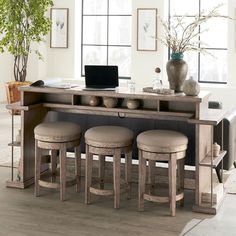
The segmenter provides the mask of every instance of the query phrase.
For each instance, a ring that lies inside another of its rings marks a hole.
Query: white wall
[[[74,66],[75,44],[74,37],[75,27],[74,20],[75,16],[74,12],[75,8],[75,0],[54,0],[54,7],[57,8],[69,8],[69,33],[68,38],[69,36],[68,48],[50,48],[50,43],[49,45],[50,39],[48,35],[47,46],[46,73],[47,77],[74,77]]]
[[[1,71],[0,80],[0,102],[6,101],[6,96],[5,83],[9,81],[14,80],[13,69],[13,56],[7,53],[3,53],[5,54],[0,54],[0,73]],[[38,76],[38,60],[36,56],[34,55],[30,55],[29,59],[29,63],[28,66],[29,70],[27,72],[27,79],[32,81],[37,80]]]
[[[4,53],[5,54],[0,54],[0,88],[0,101],[5,101],[6,99],[5,87],[5,83],[10,80],[13,75],[11,69],[12,68],[11,64],[13,64],[12,60],[11,59],[11,55]]]
[[[154,71],[156,67],[160,67],[164,74],[164,66],[163,62],[165,57],[164,48],[157,41],[157,51],[137,51],[137,8],[158,8],[158,15],[163,18],[163,11],[160,9],[164,9],[163,0],[151,0],[147,1],[143,0],[136,0],[131,4],[133,4],[132,9],[133,7],[132,28],[132,70],[131,79],[135,81],[138,85],[147,86],[152,84],[152,81],[155,76],[155,72]],[[159,23],[158,21],[157,33],[159,36],[160,32]]]
[[[54,7],[69,8],[69,47],[65,49],[50,48],[49,42],[50,38],[48,35],[46,43],[42,43],[39,48],[43,54],[45,59],[44,62],[38,60],[36,56],[32,55],[30,57],[30,62],[28,68],[28,79],[32,81],[40,78],[51,77],[59,77],[74,78],[74,68],[80,65],[75,64],[75,56],[79,54],[79,48],[80,42],[77,42],[77,48],[74,40],[75,30],[79,31],[81,26],[78,15],[75,16],[75,4],[80,4],[81,0],[54,0]],[[132,47],[132,71],[131,78],[139,85],[144,86],[151,85],[152,80],[155,76],[154,70],[157,66],[161,68],[164,81],[167,85],[165,66],[167,59],[166,47],[164,47],[158,42],[157,51],[154,52],[136,51],[137,43],[137,8],[143,8],[148,7],[153,8],[157,8],[159,16],[163,18],[166,11],[166,0],[133,0]],[[232,20],[229,23],[228,43],[229,47],[228,60],[228,84],[217,86],[213,85],[209,86],[201,86],[201,90],[208,90],[212,92],[211,100],[221,100],[225,108],[236,106],[236,26],[236,22]],[[5,100],[5,93],[4,82],[13,79],[12,68],[12,60],[11,56],[5,54],[0,56],[0,69],[1,73],[0,92],[0,101]],[[229,13],[231,17],[236,17],[236,0],[229,0]],[[158,34],[161,35],[161,29],[160,22],[158,22]],[[80,64],[79,57],[76,63]]]

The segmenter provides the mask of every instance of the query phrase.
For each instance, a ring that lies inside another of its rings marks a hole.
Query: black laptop
[[[119,86],[118,71],[118,66],[110,65],[85,65],[85,84],[86,86],[84,90],[115,90],[115,88]]]

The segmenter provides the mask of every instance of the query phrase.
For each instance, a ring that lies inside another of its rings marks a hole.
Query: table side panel
[[[200,205],[202,201],[201,197],[203,192],[210,191],[211,181],[211,168],[204,166],[200,166],[199,163],[203,160],[204,160],[207,155],[211,152],[212,138],[212,127],[209,125],[205,125],[197,124],[198,128],[198,141],[199,145],[197,145],[199,151],[198,155],[196,155],[196,165],[198,168],[198,181],[197,181],[199,193],[198,194],[199,203]]]

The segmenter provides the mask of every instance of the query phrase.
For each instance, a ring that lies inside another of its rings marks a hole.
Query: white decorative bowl
[[[139,106],[139,100],[135,99],[128,99],[127,102],[127,108],[130,109],[137,109]]]
[[[105,106],[105,107],[109,108],[113,108],[117,106],[118,100],[117,98],[111,97],[103,97],[103,102]]]
[[[197,81],[190,77],[190,79],[186,80],[183,85],[183,91],[186,95],[193,96],[197,96],[199,94],[200,90],[200,86]]]
[[[97,106],[99,103],[99,98],[96,96],[91,96],[89,100],[89,105],[92,106]]]

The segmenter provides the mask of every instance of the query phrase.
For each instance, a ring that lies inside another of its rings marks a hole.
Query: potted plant
[[[38,43],[44,40],[45,35],[49,32],[51,23],[49,18],[45,14],[49,7],[53,5],[53,0],[0,0],[0,53],[7,51],[14,56],[14,61],[13,70],[15,81],[7,83],[7,88],[8,102],[11,103],[17,101],[19,101],[20,97],[18,87],[30,83],[26,82],[28,59],[29,55],[32,50],[32,43],[34,42]],[[42,59],[42,56],[38,50],[34,51],[38,55],[39,59]]]

